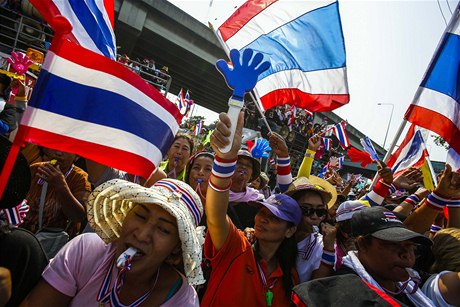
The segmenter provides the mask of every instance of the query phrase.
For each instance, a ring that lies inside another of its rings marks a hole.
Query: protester
[[[190,158],[187,168],[185,182],[191,186],[197,193],[199,195],[203,205],[205,205],[209,176],[211,175],[212,167],[214,159],[214,155],[211,153],[203,151],[204,152],[199,152]]]
[[[17,114],[15,107],[8,103],[10,95],[11,89],[11,78],[4,74],[0,74],[0,134],[4,136],[8,136],[10,132],[17,128]]]
[[[211,261],[212,273],[201,306],[223,306],[227,305],[242,306],[289,306],[292,286],[296,284],[298,279],[295,269],[296,250],[294,233],[301,219],[301,211],[296,202],[289,196],[280,194],[272,196],[264,201],[257,201],[258,205],[262,207],[255,217],[255,236],[257,240],[255,244],[251,245],[242,232],[237,229],[227,215],[229,196],[228,192],[230,188],[232,175],[236,168],[238,151],[241,145],[241,137],[243,121],[243,112],[240,115],[231,150],[225,154],[218,150],[228,144],[230,120],[227,114],[222,113],[211,138],[211,144],[216,153],[212,174],[209,181],[207,196],[206,210],[208,231],[205,243],[205,256]]]
[[[81,306],[93,306],[97,304],[116,306],[144,303],[148,306],[199,306],[196,293],[192,286],[203,283],[200,265],[201,261],[201,244],[204,233],[201,228],[197,228],[202,214],[202,206],[198,195],[187,185],[177,180],[167,179],[159,181],[151,188],[146,188],[131,182],[115,179],[105,183],[95,189],[88,200],[88,220],[97,233],[82,234],[69,242],[50,263],[43,273],[43,279],[24,301],[22,306],[56,306],[60,305]]]
[[[182,133],[178,133],[175,137],[173,142],[167,154],[168,159],[160,163],[160,169],[164,171],[167,174],[168,178],[171,178],[179,180],[184,181],[186,176],[186,167],[187,163],[193,152],[194,146],[193,138],[190,135]]]

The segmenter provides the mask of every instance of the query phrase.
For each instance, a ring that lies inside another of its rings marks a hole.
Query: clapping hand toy
[[[229,67],[226,61],[221,59],[216,62],[216,67],[224,77],[228,86],[233,90],[232,96],[229,100],[229,109],[227,113],[231,121],[231,127],[230,144],[225,147],[220,149],[223,153],[230,151],[235,133],[239,114],[244,104],[244,97],[245,93],[250,91],[255,87],[259,75],[270,67],[270,63],[266,61],[262,63],[263,57],[262,53],[257,53],[253,56],[253,50],[248,48],[244,50],[243,54],[240,62],[240,52],[234,48],[230,52],[230,58],[234,68]]]
[[[269,153],[268,152],[272,149],[269,144],[269,143],[266,139],[262,138],[257,138],[253,141],[251,140],[247,140],[248,150],[254,158],[260,158],[264,157],[268,158],[269,157]]]
[[[29,66],[34,63],[25,55],[26,54],[13,52],[11,54],[13,58],[14,59],[8,58],[7,60],[19,76],[20,75],[24,75],[27,71]]]

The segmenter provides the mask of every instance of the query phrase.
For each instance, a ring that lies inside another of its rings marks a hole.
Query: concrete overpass
[[[115,32],[117,39],[117,43],[120,47],[118,53],[125,53],[133,59],[154,58],[157,68],[167,66],[173,81],[170,88],[170,93],[177,94],[182,87],[191,90],[191,97],[196,103],[216,112],[227,111],[227,102],[231,92],[228,88],[223,78],[214,66],[216,60],[222,58],[227,59],[226,55],[220,45],[212,31],[206,26],[186,13],[165,0],[115,0]]]

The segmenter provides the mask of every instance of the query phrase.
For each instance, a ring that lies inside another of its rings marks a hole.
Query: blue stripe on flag
[[[259,81],[267,76],[280,71],[296,69],[303,71],[312,71],[344,67],[346,62],[346,58],[342,32],[338,10],[338,4],[336,2],[329,5],[307,13],[294,20],[289,22],[268,34],[261,36],[251,43],[242,49],[250,48],[268,55],[268,59],[271,63],[271,67],[259,76]],[[321,29],[321,31],[315,31],[315,29]],[[314,58],[310,54],[315,54]]]
[[[409,150],[404,158],[397,163],[392,169],[393,172],[396,172],[399,168],[400,165],[404,162],[411,159],[412,157],[416,156],[419,151],[422,150],[421,148],[423,141],[422,135],[419,129],[415,133],[411,144]]]
[[[43,69],[35,87],[34,92],[38,92],[32,97],[40,97],[40,99],[32,99],[28,104],[34,107],[71,118],[122,130],[138,136],[157,146],[161,150],[168,150],[170,144],[173,142],[174,136],[169,126],[154,114],[149,112],[136,103],[125,97],[115,93],[92,87],[79,84],[54,75]],[[62,97],[67,97],[69,100],[62,100]],[[78,103],[75,103],[75,97],[78,97]],[[151,129],[145,129],[145,127],[151,127]],[[123,121],[118,120],[123,117]],[[161,137],[159,134],[161,130]]]
[[[114,59],[115,46],[112,37],[111,30],[109,29],[107,24],[104,20],[104,16],[93,0],[81,1],[83,0],[68,0],[75,14],[98,49],[107,57]]]
[[[460,77],[460,36],[450,33],[446,33],[443,42],[440,46],[442,46],[435,59],[432,60],[433,65],[431,65],[430,70],[427,74],[421,85],[422,86],[444,94],[449,96],[460,104],[460,91],[459,87]]]

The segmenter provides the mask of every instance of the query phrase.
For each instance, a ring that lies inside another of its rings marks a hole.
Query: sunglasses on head
[[[317,216],[319,217],[323,217],[327,215],[327,209],[316,209],[314,208],[301,206],[301,210],[303,215],[306,216],[311,216],[316,213]]]

